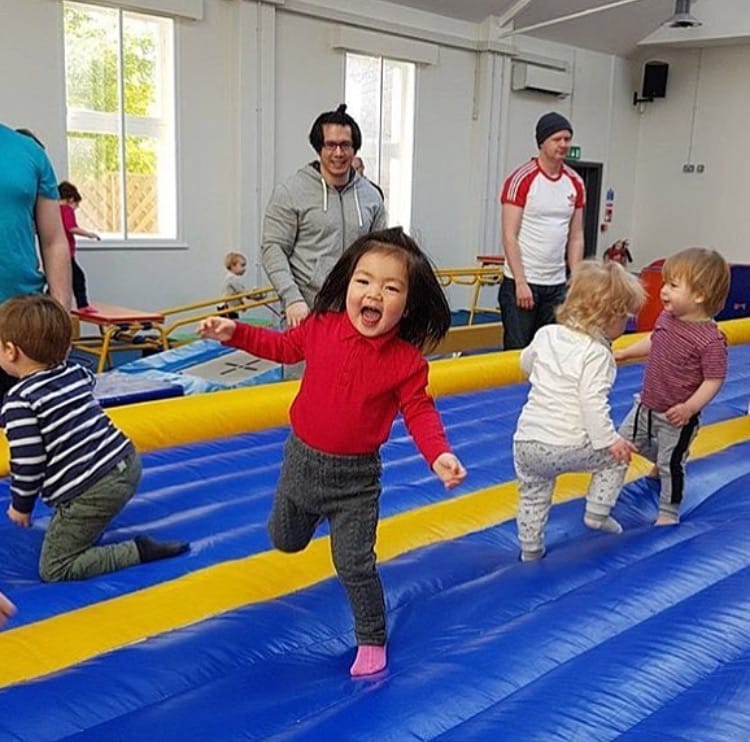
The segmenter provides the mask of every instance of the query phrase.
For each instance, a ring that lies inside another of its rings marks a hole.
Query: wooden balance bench
[[[163,327],[165,318],[162,313],[135,309],[94,301],[95,311],[72,310],[72,314],[79,324],[86,323],[96,325],[99,331],[98,335],[86,337],[75,331],[72,346],[76,350],[96,356],[98,360],[96,372],[100,373],[112,365],[110,353],[114,350],[143,349],[163,350],[167,347]]]

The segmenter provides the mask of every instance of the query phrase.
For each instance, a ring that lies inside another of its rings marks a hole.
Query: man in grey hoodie
[[[373,185],[352,168],[352,159],[361,146],[361,131],[355,120],[346,113],[346,105],[342,104],[336,110],[322,113],[312,125],[308,140],[320,159],[305,166],[285,182],[275,188],[265,213],[261,251],[264,270],[282,301],[287,327],[295,327],[305,319],[324,280],[345,249],[358,238],[372,231],[386,228],[387,222],[383,200]]]

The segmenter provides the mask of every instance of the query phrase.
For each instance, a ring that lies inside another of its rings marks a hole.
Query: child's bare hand
[[[200,322],[197,328],[198,335],[202,338],[217,340],[223,342],[228,341],[234,333],[236,326],[236,322],[230,319],[216,316],[205,318]]]
[[[15,605],[2,593],[0,593],[0,627],[11,617],[15,614],[16,610]]]
[[[31,525],[31,513],[22,513],[18,511],[10,504],[7,511],[8,518],[15,524],[25,528]]]
[[[443,483],[447,489],[452,489],[463,481],[467,474],[466,470],[458,459],[454,454],[446,452],[440,455],[434,462],[432,466],[433,471]]]
[[[609,447],[609,451],[613,459],[617,462],[623,464],[629,464],[630,462],[632,453],[636,452],[637,450],[636,446],[631,442],[621,437],[618,437],[617,441]]]
[[[683,403],[679,403],[668,409],[665,414],[668,421],[673,425],[682,427],[688,423],[692,416],[691,412],[687,405]]]

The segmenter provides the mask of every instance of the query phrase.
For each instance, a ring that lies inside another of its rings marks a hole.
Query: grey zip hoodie
[[[358,238],[372,231],[386,228],[386,213],[382,199],[372,184],[352,170],[353,176],[341,190],[327,184],[318,169],[319,162],[307,164],[285,182],[274,189],[264,217],[261,253],[263,267],[271,283],[281,298],[284,306],[302,299],[311,307],[317,294],[329,272],[347,247]]]

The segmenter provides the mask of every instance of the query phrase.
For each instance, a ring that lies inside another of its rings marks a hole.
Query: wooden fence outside
[[[77,219],[83,227],[101,233],[122,233],[121,197],[120,178],[118,172],[95,177],[78,178],[75,183],[83,197]],[[127,200],[128,208],[127,231],[129,235],[138,234],[158,234],[158,227],[157,180],[155,175],[127,174]]]

